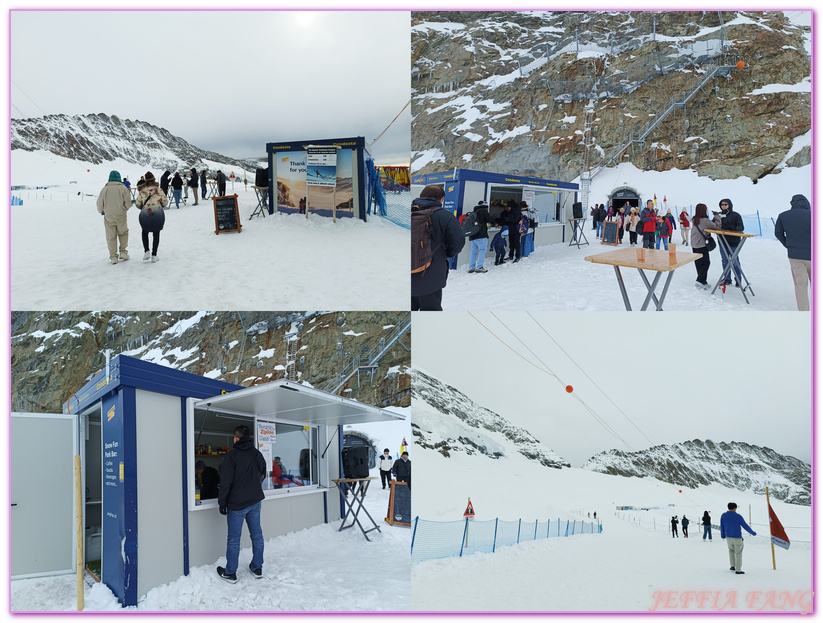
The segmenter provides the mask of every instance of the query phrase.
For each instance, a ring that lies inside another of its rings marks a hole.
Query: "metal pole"
[[[499,519],[500,518],[496,518],[495,521],[495,528],[493,544],[493,554],[496,548],[496,538]]]
[[[776,570],[776,563],[775,554],[774,543],[770,538],[771,551],[773,563],[773,570]],[[767,507],[767,511],[770,506],[769,493],[769,488],[766,486]],[[771,514],[769,514],[769,519],[770,525],[771,523]],[[770,526],[770,534],[771,532],[771,525]]]

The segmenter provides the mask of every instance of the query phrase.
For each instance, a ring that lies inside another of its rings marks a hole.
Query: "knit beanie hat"
[[[155,178],[153,174],[149,171],[144,176],[146,183],[153,183],[155,182]]]
[[[110,182],[122,182],[121,177],[119,172],[115,170],[113,170],[112,172],[111,170],[108,180]]]

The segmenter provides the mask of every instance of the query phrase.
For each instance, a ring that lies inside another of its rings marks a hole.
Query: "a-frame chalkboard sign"
[[[215,224],[215,234],[231,232],[241,232],[242,226],[240,221],[237,203],[237,195],[235,194],[230,196],[212,197],[214,206]]]
[[[603,223],[603,232],[601,242],[601,244],[605,244],[617,246],[618,244],[618,236],[619,222],[615,221],[608,221],[608,220]]]

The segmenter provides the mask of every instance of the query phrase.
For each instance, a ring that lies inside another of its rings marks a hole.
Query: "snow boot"
[[[251,563],[250,562],[249,567],[250,571],[256,579],[262,579],[263,575],[262,574],[262,568],[255,569],[253,568]]]

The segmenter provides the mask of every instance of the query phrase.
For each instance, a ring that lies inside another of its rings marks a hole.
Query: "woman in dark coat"
[[[139,220],[142,231],[142,239],[144,250],[144,261],[151,259],[152,263],[157,262],[157,252],[159,244],[160,232],[163,228],[165,220],[164,208],[169,204],[165,193],[161,190],[152,173],[148,171],[145,176],[146,183],[141,186],[139,194],[136,200],[136,206],[141,209]],[[151,253],[149,249],[149,233],[153,234]]]
[[[181,191],[183,187],[184,183],[179,173],[180,172],[176,172],[171,182],[171,186],[173,190],[173,194],[176,206],[179,210],[179,203],[181,199]]]
[[[705,540],[708,533],[708,538],[711,542],[712,538],[711,531],[711,518],[708,511],[704,511],[704,514],[702,518],[701,523],[703,527],[703,540]]]
[[[194,206],[198,205],[198,175],[196,169],[192,168],[190,171],[190,176],[188,180],[188,185],[192,190],[194,198]]]
[[[717,225],[707,216],[707,206],[702,203],[698,203],[695,208],[695,213],[692,222],[691,235],[691,241],[692,252],[702,254],[701,258],[695,261],[695,267],[697,272],[696,287],[709,290],[710,286],[707,281],[707,276],[710,264],[709,251],[707,247],[707,238],[708,234],[704,234],[704,230],[718,229]]]

